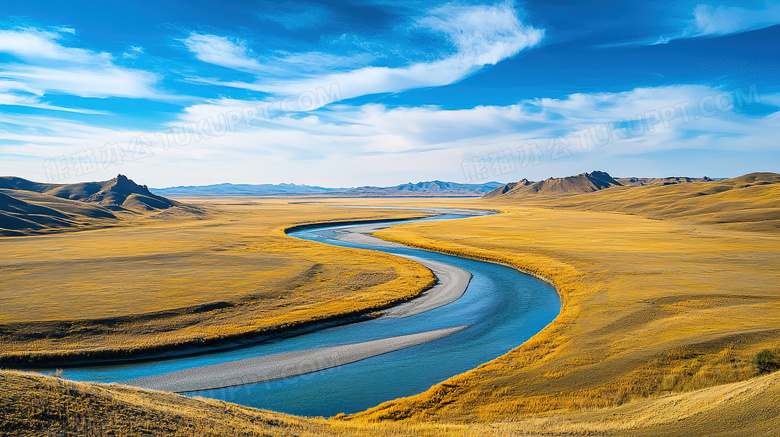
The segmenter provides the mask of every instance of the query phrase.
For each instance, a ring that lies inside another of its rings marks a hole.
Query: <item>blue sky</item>
[[[61,183],[107,179],[121,173],[149,186],[287,182],[329,186],[385,185],[436,179],[466,182],[533,180],[603,169],[616,176],[693,176],[730,177],[753,171],[778,171],[780,148],[780,1],[699,2],[551,1],[504,2],[356,1],[129,2],[6,0],[0,4],[0,174]]]

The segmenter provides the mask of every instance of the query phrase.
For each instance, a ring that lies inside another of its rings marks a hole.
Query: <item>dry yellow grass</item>
[[[780,232],[780,173],[752,173],[740,177],[724,180],[688,183],[666,186],[653,186],[634,188],[615,187],[585,196],[577,196],[542,199],[527,199],[534,203],[551,207],[604,211],[616,211],[641,215],[645,217],[661,219],[672,219],[679,222],[695,224],[705,224],[727,229],[767,232]]]
[[[0,436],[120,436],[127,437],[157,435],[194,436],[377,436],[458,436],[462,437],[551,436],[589,435],[594,436],[717,436],[774,435],[780,396],[780,373],[686,393],[641,400],[620,406],[569,413],[553,413],[537,417],[466,424],[399,422],[370,423],[317,418],[302,418],[244,407],[215,400],[182,396],[113,385],[72,382],[45,376],[0,370],[0,411]]]
[[[715,181],[712,185],[636,188],[556,198],[492,200],[442,199],[340,199],[328,203],[410,206],[447,206],[500,209],[503,215],[444,222],[401,225],[379,233],[385,238],[435,250],[503,263],[550,278],[559,290],[564,304],[561,315],[538,335],[504,356],[444,382],[419,395],[392,401],[358,415],[329,419],[303,419],[249,409],[212,400],[190,399],[111,386],[57,382],[49,378],[0,371],[7,393],[1,408],[8,418],[0,429],[36,430],[53,429],[79,436],[87,423],[108,423],[100,432],[128,435],[161,434],[198,435],[368,435],[386,436],[628,435],[632,436],[681,435],[773,435],[780,412],[780,372],[760,377],[750,358],[765,347],[780,352],[780,235],[771,219],[780,207],[775,185]],[[714,188],[711,194],[697,195],[706,188]]]
[[[141,352],[157,352],[184,345],[199,345],[229,338],[236,338],[345,315],[363,314],[415,296],[433,283],[432,273],[415,262],[383,254],[335,247],[289,238],[283,229],[296,224],[324,221],[408,217],[414,213],[396,211],[336,209],[317,204],[292,204],[287,201],[226,201],[205,203],[209,213],[202,219],[155,220],[143,217],[122,227],[30,237],[11,237],[0,239],[4,256],[0,264],[0,364],[30,364],[94,358],[124,357]]]
[[[698,389],[751,378],[757,374],[750,357],[763,348],[778,348],[780,341],[780,235],[771,227],[758,227],[762,232],[733,231],[731,222],[710,223],[712,217],[728,212],[716,206],[725,197],[742,195],[723,192],[708,214],[682,214],[661,220],[623,213],[549,209],[553,206],[583,205],[607,195],[599,193],[552,199],[450,202],[461,206],[501,208],[504,215],[448,222],[401,225],[379,233],[379,237],[438,251],[504,263],[551,279],[559,290],[564,304],[561,315],[538,335],[505,356],[449,380],[420,395],[391,402],[354,416],[353,420],[387,420],[410,419],[414,421],[485,422],[523,417],[538,413],[620,405],[631,400]],[[778,197],[767,203],[777,185],[750,187],[756,203],[763,202],[760,209],[780,210]],[[634,196],[650,205],[654,200],[646,187],[627,189],[623,196]],[[677,200],[684,200],[690,187],[683,186],[662,188],[682,191]]]

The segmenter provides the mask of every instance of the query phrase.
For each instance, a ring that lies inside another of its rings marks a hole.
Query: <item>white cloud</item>
[[[255,122],[254,126],[189,146],[210,157],[215,179],[230,180],[230,174],[264,174],[267,182],[287,180],[316,184],[355,185],[370,183],[400,183],[401,179],[418,180],[432,178],[463,180],[461,165],[464,158],[474,154],[485,155],[508,147],[514,150],[526,144],[537,144],[544,153],[541,164],[524,170],[529,177],[546,177],[561,171],[579,172],[596,168],[621,168],[644,154],[692,148],[715,156],[721,152],[739,153],[750,159],[776,149],[775,133],[780,126],[780,120],[770,115],[763,117],[748,116],[733,108],[726,101],[714,103],[721,96],[733,95],[727,90],[696,85],[682,85],[656,88],[641,88],[619,93],[574,94],[562,99],[542,99],[522,101],[510,106],[481,106],[460,110],[445,110],[435,107],[412,107],[390,108],[375,104],[359,106],[336,105],[325,111],[315,112],[316,117],[289,116]],[[629,138],[616,136],[602,145],[592,138],[583,146],[574,142],[575,135],[588,135],[605,124],[612,126],[610,135],[619,130],[614,124],[629,119],[652,124],[652,130],[645,127]],[[192,122],[228,111],[240,110],[253,102],[219,100],[191,107],[182,117],[181,122]],[[548,142],[555,137],[569,137],[571,156],[550,160]],[[717,172],[688,162],[692,175]],[[671,108],[687,113],[675,112],[674,116],[662,115]],[[773,97],[761,95],[761,102],[773,101]],[[218,162],[231,169],[223,173]],[[652,120],[657,114],[667,120]]]
[[[679,34],[662,36],[650,44],[665,44],[673,40],[701,37],[715,37],[751,31],[766,28],[780,24],[780,2],[773,0],[767,0],[760,6],[755,8],[732,6],[715,6],[708,4],[697,4],[692,13],[692,18],[685,23],[685,27]]]
[[[62,36],[58,33],[32,28],[23,28],[12,30],[0,30],[0,52],[9,53],[27,60],[37,60],[41,59],[84,63],[105,61],[111,57],[105,53],[96,53],[82,49],[62,46],[57,42]]]
[[[370,61],[371,55],[361,55],[349,57],[314,51],[301,53],[277,52],[271,56],[259,57],[248,47],[248,42],[237,38],[231,38],[208,34],[200,34],[192,32],[186,39],[181,40],[185,45],[200,61],[224,67],[255,74],[262,77],[288,77],[292,75],[319,73],[329,71],[335,68],[347,68]],[[189,82],[247,89],[254,91],[267,92],[265,85],[261,83],[250,83],[238,81],[227,81],[198,77],[189,77],[184,79]]]
[[[404,67],[368,67],[316,77],[268,82],[266,89],[277,94],[294,95],[304,91],[327,87],[335,83],[339,85],[343,98],[348,98],[377,93],[396,92],[420,87],[441,86],[455,83],[487,65],[492,65],[515,55],[522,50],[535,46],[542,40],[545,31],[523,24],[510,4],[492,6],[469,6],[449,5],[433,10],[430,15],[417,21],[417,25],[443,35],[451,42],[456,50],[454,54],[437,61],[417,63]]]
[[[99,70],[78,66],[67,69],[33,66],[19,66],[1,73],[0,76],[19,80],[33,87],[44,89],[48,92],[57,92],[84,97],[115,97],[146,98],[159,96],[153,87],[158,80],[157,76],[147,72],[108,65],[104,65]]]
[[[21,116],[0,118],[1,123],[18,125],[12,132],[0,133],[0,139],[22,144],[0,146],[0,153],[38,156],[41,164],[45,158],[72,153],[84,147],[97,148],[109,141],[125,145],[134,136],[143,134],[155,142],[153,158],[129,163],[140,181],[156,186],[226,182],[291,182],[338,186],[389,184],[437,178],[464,181],[461,164],[466,157],[536,144],[542,154],[538,163],[496,178],[505,180],[546,177],[599,169],[628,172],[657,153],[655,168],[675,165],[662,154],[682,150],[696,150],[718,162],[719,153],[738,154],[745,163],[745,173],[764,163],[766,155],[777,152],[776,133],[780,127],[777,115],[749,116],[719,98],[730,95],[730,91],[695,84],[652,88],[642,88],[616,93],[573,94],[565,98],[525,100],[509,106],[481,106],[458,110],[445,110],[435,107],[409,107],[391,108],[375,104],[356,106],[339,104],[307,114],[273,112],[273,119],[256,118],[248,127],[241,118],[235,129],[219,135],[208,135],[165,149],[155,133],[96,127],[44,117],[26,118]],[[211,118],[217,121],[246,112],[256,101],[220,99],[189,106],[169,127],[206,125],[198,122]],[[721,162],[716,169],[706,163],[685,162],[685,172],[692,175],[732,174],[736,170]],[[654,129],[642,128],[632,135],[621,137],[619,124],[628,119],[652,124]],[[567,153],[555,159],[551,158],[550,139],[567,138]],[[760,95],[762,105],[776,105],[780,98],[776,95]],[[610,126],[607,134],[610,140],[600,143],[594,136],[605,126]],[[6,158],[0,165],[13,172],[18,163]],[[110,166],[101,177],[110,177],[119,170]],[[675,116],[652,120],[673,108]],[[590,136],[588,144],[577,143],[576,138]],[[686,108],[686,117],[675,110]]]
[[[104,112],[75,108],[69,108],[51,105],[40,101],[40,97],[45,93],[41,89],[37,89],[21,82],[6,80],[0,80],[0,105],[22,106],[53,110],[89,114],[104,114]]]
[[[8,80],[0,80],[0,92],[15,91],[19,91],[37,96],[43,96],[43,91],[39,89],[34,88],[26,84],[20,82]]]
[[[19,28],[12,30],[0,30],[0,53],[7,53],[19,58],[21,62],[5,64],[0,72],[0,80],[12,81],[18,97],[18,92],[34,89],[36,95],[41,96],[50,93],[59,93],[87,97],[163,98],[162,94],[156,90],[155,86],[159,79],[157,75],[144,70],[127,68],[114,64],[111,54],[66,46],[60,43],[63,33],[72,33],[72,29],[59,28],[56,32],[33,28]],[[23,98],[15,98],[13,104],[23,104],[30,100]],[[43,107],[36,103],[30,106]],[[47,106],[50,110],[57,107]]]
[[[780,2],[766,2],[762,8],[750,9],[739,7],[714,6],[705,4],[697,5],[694,10],[695,24],[694,36],[714,35],[725,35],[759,29],[780,24]]]
[[[229,68],[247,71],[256,72],[265,71],[264,67],[252,56],[254,56],[248,47],[246,41],[208,34],[201,34],[193,32],[187,38],[182,40],[186,47],[195,54],[196,58],[204,62]]]
[[[103,111],[99,111],[77,108],[71,108],[53,105],[42,102],[38,99],[32,96],[27,96],[0,92],[0,105],[16,106],[20,106],[51,110],[85,114],[98,114],[105,115],[110,113]]]
[[[493,65],[539,43],[544,35],[544,31],[523,23],[510,3],[489,6],[465,6],[450,4],[434,9],[427,15],[415,21],[414,26],[447,38],[455,52],[435,61],[417,63],[401,67],[381,67],[369,66],[348,71],[334,71],[354,66],[355,61],[350,62],[345,58],[314,52],[298,54],[284,54],[262,65],[255,59],[244,41],[211,35],[191,34],[184,42],[202,61],[241,70],[268,74],[254,83],[208,79],[192,79],[192,81],[272,93],[281,98],[319,89],[327,89],[337,83],[344,98],[348,98],[377,93],[396,92],[414,88],[447,85],[459,81],[487,65]],[[328,71],[310,71],[312,65]],[[363,62],[369,61],[371,57],[364,57]]]
[[[143,47],[135,46],[130,46],[128,50],[124,53],[122,55],[123,58],[135,59],[139,56],[144,53],[144,49]]]

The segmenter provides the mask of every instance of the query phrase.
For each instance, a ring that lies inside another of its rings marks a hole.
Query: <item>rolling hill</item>
[[[538,182],[522,181],[508,184],[487,194],[484,198],[566,209],[577,209],[595,211],[608,211],[634,214],[656,219],[680,219],[691,222],[712,224],[740,230],[780,231],[780,173],[758,172],[728,179],[676,177],[660,178],[611,178],[607,173],[595,171],[565,178],[552,178]]]
[[[780,227],[780,174],[753,173],[731,179],[667,184],[662,182],[636,186],[615,185],[597,191],[542,195],[502,196],[485,199],[373,199],[365,203],[380,205],[431,205],[502,209],[502,214],[459,222],[418,223],[383,231],[380,237],[447,253],[504,263],[549,278],[562,293],[562,315],[540,333],[502,357],[436,385],[419,395],[387,402],[363,413],[329,419],[294,417],[211,400],[108,385],[72,382],[46,376],[0,370],[0,380],[6,389],[0,395],[0,434],[19,435],[379,435],[622,435],[639,436],[716,435],[721,436],[774,435],[780,405],[780,373],[764,374],[755,369],[752,358],[765,347],[778,354],[778,231]],[[198,222],[184,235],[177,223],[170,231],[177,246],[209,255],[212,251],[193,249],[192,238],[204,238],[217,255],[251,247],[278,247],[277,262],[287,265],[296,260],[314,262],[280,243],[258,244],[222,226],[203,226]],[[320,216],[308,208],[328,208],[324,205],[298,204],[282,199],[244,208],[271,209],[271,215],[294,223]],[[2,198],[9,210],[56,217],[57,207],[37,204],[20,196]],[[275,239],[283,238],[282,227],[269,227],[267,233],[238,219],[235,225]],[[187,257],[182,272],[201,281],[205,273]],[[95,208],[89,203],[49,196],[52,201]],[[297,220],[272,207],[301,208]],[[237,279],[258,270],[255,259],[250,270],[237,265]],[[172,250],[156,234],[147,245]],[[233,210],[225,212],[222,219],[237,220]],[[60,235],[51,239],[74,237],[81,241],[86,235]],[[332,257],[319,264],[341,266]],[[42,195],[35,191],[15,190],[27,196]],[[127,235],[138,248],[138,233]],[[112,247],[106,244],[85,243],[85,247]],[[79,335],[93,335],[77,325]],[[124,259],[117,266],[134,266]],[[161,262],[154,256],[149,265]]]
[[[568,208],[598,211],[613,211],[635,214],[657,219],[675,219],[693,222],[717,225],[733,229],[746,230],[775,231],[780,230],[780,174],[764,172],[747,174],[736,178],[666,185],[657,185],[637,187],[622,187],[598,192],[588,196],[577,196],[547,200],[549,204],[559,208]]]
[[[0,177],[0,236],[15,236],[39,233],[44,233],[71,228],[78,228],[115,223],[121,218],[116,213],[128,212],[133,213],[166,210],[176,205],[172,200],[150,193],[146,186],[137,184],[122,174],[108,181],[71,184],[55,184],[39,183],[16,177]]]
[[[549,178],[543,181],[533,182],[526,179],[514,183],[510,183],[491,191],[484,196],[487,198],[505,196],[520,196],[530,194],[551,194],[574,193],[583,193],[597,191],[615,186],[621,186],[621,183],[611,177],[607,172],[595,171],[591,173],[583,173],[578,175],[561,178]]]
[[[708,182],[714,180],[708,177],[695,178],[689,177],[666,177],[658,178],[632,177],[614,178],[606,172],[598,171],[560,178],[549,178],[545,180],[536,182],[526,179],[506,184],[487,193],[484,197],[488,198],[501,197],[518,197],[533,194],[553,195],[585,193],[593,192],[615,187],[628,187],[670,185],[694,182]]]
[[[118,176],[108,181],[96,182],[88,182],[72,184],[47,184],[34,182],[16,177],[0,177],[0,188],[5,189],[35,192],[64,199],[73,200],[99,205],[107,209],[114,210],[132,209],[150,210],[165,209],[174,205],[173,201],[151,193],[146,186],[137,184],[120,173]]]

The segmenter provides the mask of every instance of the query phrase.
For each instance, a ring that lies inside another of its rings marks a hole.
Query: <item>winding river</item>
[[[541,330],[559,314],[561,303],[555,290],[545,282],[505,266],[405,247],[387,247],[346,242],[334,238],[338,233],[355,225],[341,225],[304,229],[290,232],[289,236],[340,246],[377,250],[406,257],[413,257],[450,264],[470,272],[473,277],[462,297],[444,306],[404,318],[380,318],[228,350],[210,352],[197,355],[118,364],[65,369],[63,378],[85,381],[118,382],[186,369],[275,354],[324,347],[344,345],[467,325],[468,327],[432,341],[348,364],[276,381],[188,393],[194,395],[220,399],[248,406],[304,416],[330,416],[340,413],[354,413],[377,405],[385,401],[422,392],[437,383],[505,354]],[[441,214],[433,217],[404,222],[465,219],[472,215]]]

